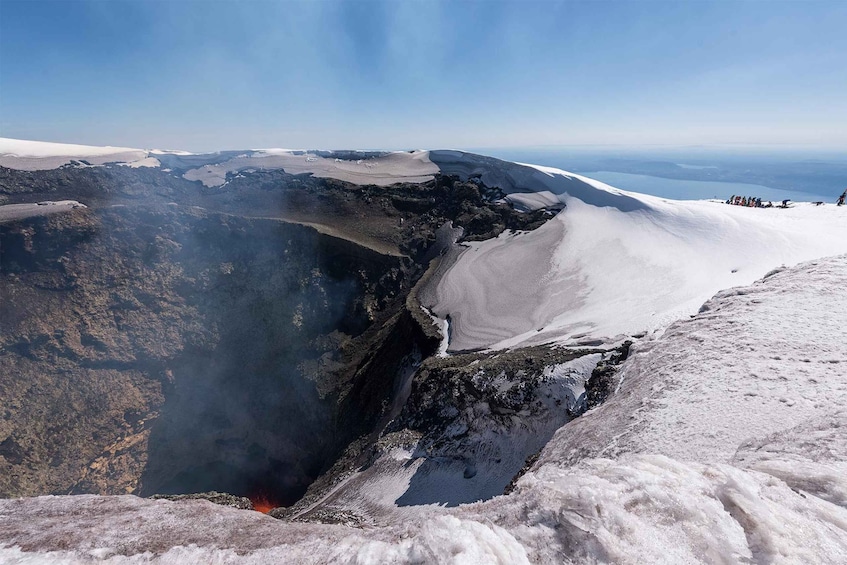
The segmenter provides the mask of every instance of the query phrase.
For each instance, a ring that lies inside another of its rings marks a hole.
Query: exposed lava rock
[[[586,398],[586,410],[591,409],[603,403],[612,392],[617,385],[616,376],[620,366],[628,357],[632,341],[626,341],[621,345],[605,359],[598,364],[585,386]]]

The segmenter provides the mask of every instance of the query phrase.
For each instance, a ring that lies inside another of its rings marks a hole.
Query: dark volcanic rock
[[[1,493],[13,495],[53,492],[182,492],[216,487],[244,494],[273,482],[294,497],[318,474],[346,434],[334,427],[335,403],[350,396],[350,373],[363,361],[355,341],[371,325],[382,326],[386,308],[406,277],[402,258],[383,255],[298,225],[170,208],[121,207],[86,211],[0,226],[3,244],[2,383],[7,404],[4,418],[7,472],[0,481]]]
[[[244,172],[213,190],[161,170],[106,166],[29,172],[0,169],[0,195],[9,203],[74,198],[90,208],[0,224],[0,398],[0,497],[53,493],[164,494],[218,490],[246,496],[265,491],[282,504],[292,504],[353,440],[372,433],[390,410],[399,374],[433,352],[439,338],[408,293],[422,274],[437,232],[448,220],[463,228],[468,238],[494,237],[505,229],[530,229],[543,222],[544,216],[517,213],[486,188],[443,176],[427,183],[380,188],[276,171]]]
[[[627,359],[632,342],[628,340],[621,345],[605,359],[598,364],[585,386],[586,396],[586,410],[591,409],[603,403],[617,386],[617,381],[616,376],[620,365]]]
[[[426,359],[409,378],[407,397],[401,395],[399,407],[384,427],[352,443],[331,469],[320,477],[294,507],[273,510],[270,515],[278,518],[357,525],[357,520],[348,510],[359,507],[353,492],[370,472],[392,474],[400,471],[391,465],[406,465],[391,454],[398,449],[411,453],[411,459],[422,461],[405,494],[395,501],[400,506],[437,503],[451,506],[499,495],[530,457],[537,454],[556,430],[583,410],[582,386],[603,350],[572,350],[554,346],[538,346],[507,351],[471,353]],[[345,486],[346,480],[354,476],[353,486]],[[568,362],[576,362],[583,370]]]
[[[154,495],[149,498],[173,501],[190,500],[206,500],[215,504],[243,510],[252,510],[255,508],[249,498],[236,496],[230,494],[211,491],[212,492],[172,495]]]
[[[510,420],[512,415],[529,408],[537,399],[537,390],[545,380],[545,369],[601,350],[574,350],[545,346],[537,346],[501,352],[495,355],[487,353],[473,353],[428,359],[415,375],[410,396],[400,415],[391,425],[389,431],[404,429],[413,430],[431,438],[423,448],[437,451],[441,441],[450,440],[454,434],[444,432],[455,423],[455,415],[465,412],[481,402],[487,404],[493,418]],[[575,407],[562,406],[562,412]]]

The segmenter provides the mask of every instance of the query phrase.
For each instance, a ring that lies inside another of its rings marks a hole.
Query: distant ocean
[[[827,152],[748,151],[721,149],[676,148],[633,150],[621,150],[586,148],[490,148],[475,151],[507,160],[556,167],[596,179],[618,188],[677,200],[727,199],[733,195],[760,198],[765,201],[779,202],[785,199],[793,201],[820,201],[834,203],[847,184],[847,154]],[[780,187],[768,186],[769,181]]]
[[[793,201],[819,201],[830,202],[834,201],[831,195],[827,196],[795,191],[776,189],[754,184],[670,179],[637,174],[601,171],[578,173],[621,189],[672,199],[685,200],[696,200],[717,198],[725,200],[734,195],[760,197],[764,201],[780,202],[785,199]]]

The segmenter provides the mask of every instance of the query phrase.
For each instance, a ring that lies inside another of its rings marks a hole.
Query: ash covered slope
[[[0,501],[0,559],[13,563],[35,558],[42,562],[74,562],[106,557],[108,562],[265,562],[272,559],[308,562],[396,562],[579,563],[592,562],[645,563],[716,562],[843,563],[847,552],[847,443],[843,431],[847,423],[847,335],[841,322],[847,317],[847,295],[829,291],[847,284],[847,256],[838,256],[779,271],[751,286],[718,293],[695,318],[673,324],[663,336],[638,347],[623,368],[619,392],[602,406],[562,428],[542,452],[539,462],[519,481],[513,494],[449,510],[423,506],[396,525],[367,529],[279,522],[247,512],[215,508],[204,502],[173,503],[124,497],[49,497]]]
[[[567,205],[567,209],[532,233],[505,233],[493,240],[469,243],[439,281],[427,304],[437,316],[451,319],[451,351],[485,347],[500,348],[541,343],[598,340],[663,328],[680,316],[691,314],[718,290],[755,281],[777,265],[787,265],[847,251],[847,208],[800,203],[789,209],[746,208],[705,201],[675,201],[620,190],[597,181],[556,169],[511,163],[462,152],[432,151],[429,158],[446,174],[480,178],[484,184],[501,188],[515,205],[527,209]]]

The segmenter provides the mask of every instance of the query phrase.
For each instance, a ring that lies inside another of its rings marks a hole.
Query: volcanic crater
[[[216,491],[252,499],[254,508],[264,511],[296,503],[315,479],[329,469],[352,441],[369,435],[385,423],[404,373],[435,351],[441,337],[418,304],[413,291],[444,244],[437,235],[455,222],[469,239],[487,239],[509,229],[533,229],[548,217],[542,213],[519,213],[498,200],[497,190],[439,174],[430,182],[373,187],[276,171],[251,171],[232,176],[227,186],[211,189],[168,172],[112,166],[92,168],[71,166],[47,171],[0,170],[0,194],[6,203],[72,198],[88,205],[59,214],[18,219],[0,224],[0,276],[6,296],[1,305],[0,390],[6,402],[0,424],[0,497],[74,493],[168,495]]]

